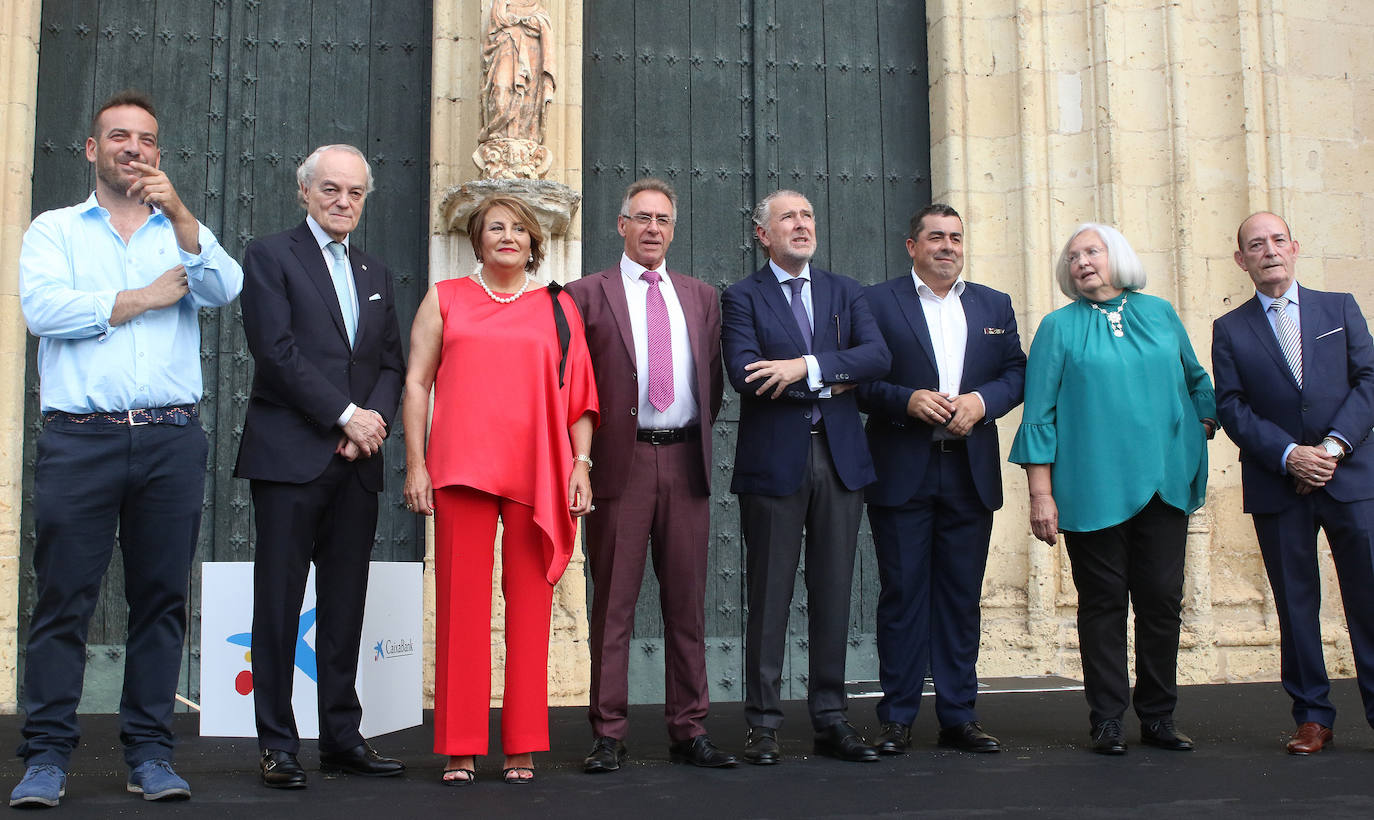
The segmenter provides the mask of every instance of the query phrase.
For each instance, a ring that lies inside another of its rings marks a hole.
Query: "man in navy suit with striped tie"
[[[1325,529],[1341,588],[1366,719],[1374,726],[1374,595],[1374,456],[1365,445],[1374,422],[1374,346],[1364,317],[1351,294],[1313,291],[1296,283],[1294,270],[1299,248],[1283,218],[1262,211],[1247,218],[1238,231],[1235,261],[1255,282],[1256,296],[1214,322],[1213,356],[1218,410],[1222,426],[1240,449],[1244,509],[1251,514],[1274,595],[1281,631],[1281,678],[1291,698],[1296,729],[1286,747],[1289,754],[1313,755],[1332,742],[1335,713],[1322,652],[1320,620],[1321,584],[1316,552],[1317,529]]]

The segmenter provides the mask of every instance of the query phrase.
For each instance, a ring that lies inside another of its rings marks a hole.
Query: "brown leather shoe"
[[[1317,753],[1322,751],[1324,747],[1333,743],[1334,739],[1333,730],[1316,722],[1307,722],[1298,726],[1292,735],[1286,747],[1289,754],[1300,755],[1308,755]]]

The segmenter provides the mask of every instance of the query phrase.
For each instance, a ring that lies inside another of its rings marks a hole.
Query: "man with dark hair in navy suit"
[[[847,720],[844,675],[852,574],[862,507],[862,489],[875,478],[852,387],[887,374],[891,359],[857,281],[809,266],[816,247],[814,211],[804,195],[786,190],[767,195],[754,210],[755,235],[770,257],[766,266],[724,292],[722,314],[722,349],[727,375],[742,399],[732,491],[738,495],[745,543],[748,608],[745,648],[745,716],[750,727],[744,757],[753,764],[773,764],[781,758],[776,733],[782,722],[780,689],[788,616],[805,531],[809,669],[808,702],[815,735],[814,752],[852,761],[876,761],[877,753]]]
[[[1321,582],[1316,553],[1318,528],[1326,531],[1340,585],[1366,719],[1374,726],[1374,559],[1374,457],[1364,445],[1374,424],[1374,349],[1366,321],[1352,295],[1311,290],[1297,284],[1294,271],[1299,248],[1283,218],[1261,211],[1241,222],[1234,259],[1253,279],[1257,295],[1214,322],[1213,357],[1218,411],[1223,428],[1240,449],[1244,510],[1251,514],[1274,595],[1281,632],[1281,675],[1297,728],[1286,746],[1289,754],[1313,755],[1332,742],[1335,713],[1322,651],[1320,619]]]
[[[890,375],[859,388],[860,406],[869,413],[867,432],[879,479],[866,492],[881,585],[876,624],[882,698],[876,709],[883,729],[875,744],[881,754],[902,754],[909,748],[911,727],[919,709],[927,669],[934,677],[940,744],[973,752],[999,752],[1001,742],[983,730],[974,708],[977,689],[976,665],[980,639],[980,598],[995,510],[1002,506],[1001,458],[995,421],[1022,403],[1026,363],[1010,298],[1006,294],[962,279],[964,222],[951,206],[936,202],[914,214],[906,247],[913,266],[899,276],[866,290],[877,323],[894,357]]]

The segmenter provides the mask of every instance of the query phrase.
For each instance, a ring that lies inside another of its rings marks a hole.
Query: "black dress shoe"
[[[1128,749],[1120,721],[1115,719],[1108,719],[1094,726],[1090,733],[1092,740],[1092,751],[1099,754],[1108,755],[1124,755]]]
[[[1178,731],[1174,725],[1172,718],[1165,718],[1153,721],[1143,722],[1141,726],[1141,741],[1145,744],[1172,751],[1192,751],[1194,747],[1192,739]]]
[[[686,741],[675,742],[670,745],[670,760],[674,763],[686,763],[700,767],[715,768],[736,766],[737,761],[734,755],[725,752],[714,745],[705,733]]]
[[[910,738],[911,730],[908,725],[894,722],[882,723],[881,731],[875,740],[874,746],[880,755],[896,755],[905,754],[911,744]]]
[[[746,761],[756,765],[770,765],[778,763],[781,759],[780,746],[776,737],[776,730],[769,727],[756,726],[749,729],[743,754]]]
[[[584,759],[584,772],[590,774],[606,773],[618,770],[622,762],[628,755],[627,749],[624,743],[618,739],[607,736],[599,736],[595,738],[593,747],[589,755]]]
[[[944,728],[939,732],[938,741],[940,746],[956,748],[962,751],[984,753],[998,752],[1002,749],[1000,742],[997,738],[986,733],[978,721],[970,721]]]
[[[260,762],[261,777],[264,785],[273,788],[294,789],[305,788],[307,784],[307,777],[294,754],[277,750],[263,750]]]
[[[816,734],[813,748],[815,753],[851,762],[876,762],[879,758],[877,750],[866,742],[856,729],[846,721],[840,721],[825,728]]]
[[[365,776],[378,777],[396,776],[404,773],[405,767],[400,760],[383,757],[365,742],[345,751],[328,753],[320,752],[320,770],[325,773],[346,773]]]

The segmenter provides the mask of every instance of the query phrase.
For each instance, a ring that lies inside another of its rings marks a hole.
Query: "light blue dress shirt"
[[[803,357],[807,367],[807,386],[810,391],[819,391],[819,398],[830,398],[832,394],[829,386],[823,384],[817,357],[806,353]],[[801,296],[806,314],[812,325],[813,338],[815,327],[810,270],[809,262],[798,276],[803,279],[804,283],[801,289]],[[782,289],[786,301],[791,305],[792,293],[791,288],[785,284],[794,277],[770,259],[769,264]]]
[[[39,338],[38,365],[41,382],[40,401],[43,412],[56,410],[76,414],[195,404],[202,396],[202,383],[198,308],[226,305],[240,293],[244,273],[203,224],[199,226],[200,255],[191,255],[179,248],[171,222],[156,208],[127,244],[111,225],[109,215],[93,194],[82,204],[45,212],[36,218],[25,233],[20,256],[20,300],[29,331]],[[178,264],[185,266],[190,292],[175,305],[142,313],[122,325],[109,325],[118,291],[142,288]]]

